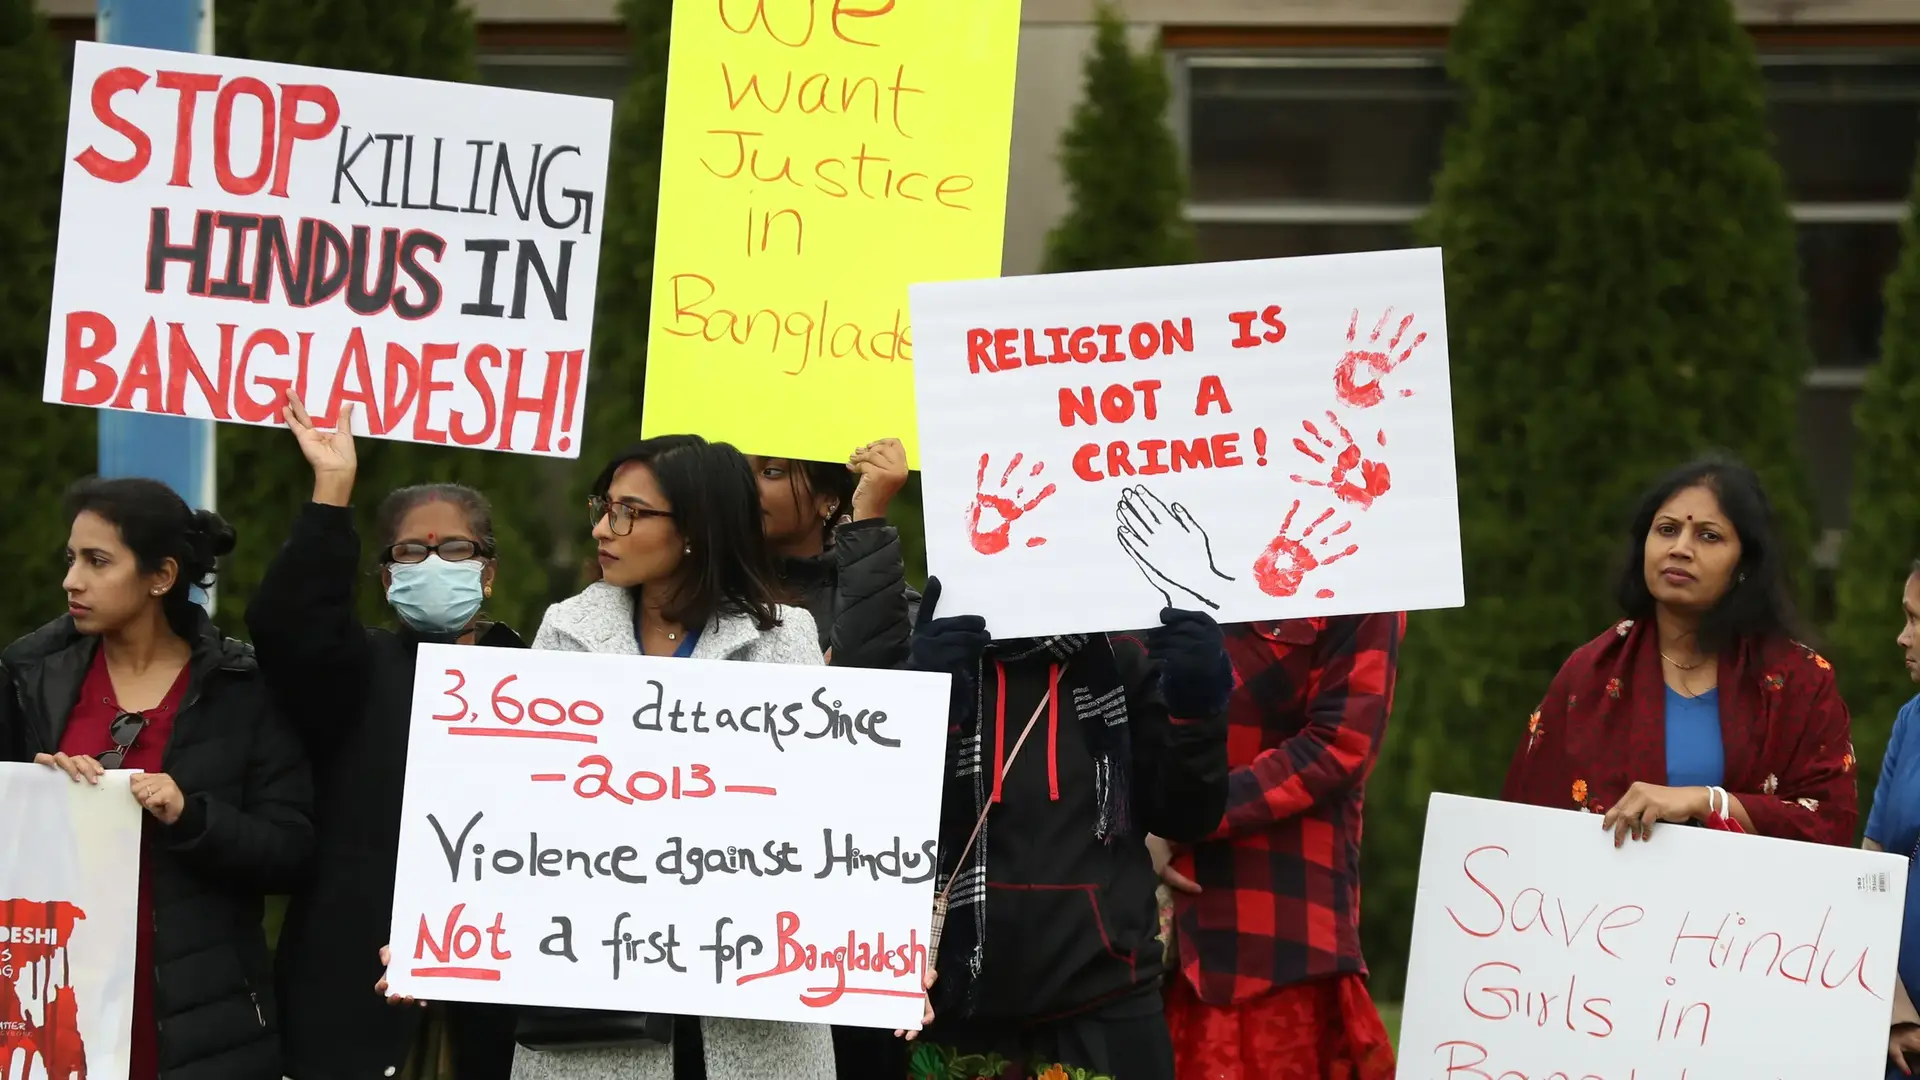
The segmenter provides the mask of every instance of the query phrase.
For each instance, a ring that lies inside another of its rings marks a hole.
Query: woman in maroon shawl
[[[1616,837],[1647,839],[1654,822],[1704,822],[1725,792],[1724,813],[1748,833],[1831,844],[1852,844],[1857,812],[1849,718],[1828,662],[1792,637],[1794,616],[1769,503],[1754,473],[1735,461],[1714,457],[1671,472],[1643,498],[1630,528],[1630,555],[1617,589],[1626,618],[1573,653],[1554,679],[1518,746],[1502,792],[1507,801],[1593,812]]]

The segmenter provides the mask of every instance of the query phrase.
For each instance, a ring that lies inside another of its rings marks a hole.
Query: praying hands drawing
[[[1142,485],[1125,489],[1115,511],[1119,524],[1116,535],[1121,545],[1148,581],[1162,594],[1166,606],[1194,609],[1195,603],[1217,611],[1235,579],[1222,573],[1215,564],[1209,537],[1180,503],[1169,505]]]

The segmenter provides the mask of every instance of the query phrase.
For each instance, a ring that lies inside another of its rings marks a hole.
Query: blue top
[[[701,630],[695,629],[686,632],[675,652],[672,656],[678,658],[685,658],[690,657],[701,635]]]
[[[1666,741],[1667,785],[1675,787],[1720,786],[1724,781],[1724,757],[1717,688],[1689,698],[1668,686],[1666,690]]]
[[[1920,840],[1920,697],[1914,698],[1899,711],[1884,758],[1864,834],[1889,853],[1912,857]],[[1920,983],[1920,897],[1916,896],[1920,875],[1909,874],[1897,971],[1911,994]],[[1901,1076],[1889,1063],[1886,1076]]]

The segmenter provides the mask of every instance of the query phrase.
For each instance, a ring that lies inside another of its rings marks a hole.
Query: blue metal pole
[[[216,497],[215,424],[211,421],[127,412],[101,411],[98,418],[99,474],[106,477],[147,477],[165,482],[196,508],[215,509]],[[98,0],[96,36],[100,42],[177,51],[208,53],[212,52],[213,0]]]

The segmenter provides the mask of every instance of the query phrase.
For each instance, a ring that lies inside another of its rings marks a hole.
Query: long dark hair
[[[161,600],[167,622],[175,634],[190,641],[205,613],[191,600],[191,588],[210,588],[215,578],[219,558],[233,551],[237,537],[231,526],[215,512],[191,509],[178,493],[163,483],[145,478],[93,478],[79,480],[66,492],[65,505],[69,523],[81,513],[90,511],[116,526],[142,573],[157,573],[169,557],[175,560],[178,568],[174,584]]]
[[[1681,491],[1698,486],[1712,491],[1740,540],[1742,554],[1727,592],[1701,619],[1698,638],[1701,648],[1714,653],[1744,638],[1763,639],[1796,638],[1800,631],[1785,560],[1772,506],[1756,474],[1733,456],[1715,453],[1692,461],[1665,475],[1642,495],[1627,530],[1627,549],[1615,593],[1623,612],[1633,619],[1651,618],[1656,605],[1645,576],[1645,544],[1655,516],[1666,502]]]
[[[748,616],[763,633],[780,624],[778,607],[783,598],[775,562],[765,542],[762,510],[756,481],[748,459],[729,443],[713,443],[694,435],[671,435],[644,440],[617,454],[602,470],[593,485],[593,494],[605,498],[620,467],[638,463],[648,467],[670,504],[675,525],[692,549],[683,560],[681,578],[661,609],[664,616],[684,626],[702,626],[714,613]]]

